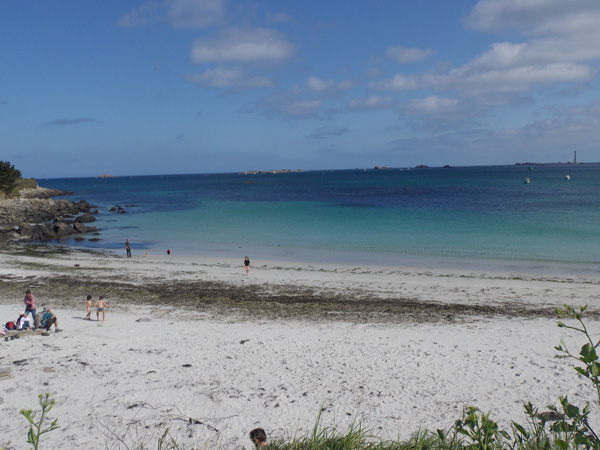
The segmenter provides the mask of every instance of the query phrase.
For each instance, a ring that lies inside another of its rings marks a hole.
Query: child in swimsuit
[[[97,310],[97,321],[99,321],[99,316],[100,312],[102,312],[103,318],[103,322],[105,319],[105,307],[110,309],[110,305],[106,303],[103,296],[100,296],[96,305],[98,309]]]
[[[90,295],[88,295],[86,301],[87,315],[86,315],[84,320],[91,320],[91,309],[94,305],[93,306],[92,296]]]

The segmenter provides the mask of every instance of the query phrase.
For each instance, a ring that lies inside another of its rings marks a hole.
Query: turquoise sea
[[[130,238],[134,253],[166,253],[168,247],[174,254],[201,255],[274,260],[403,266],[491,269],[597,274],[600,270],[600,164],[566,164],[558,165],[525,165],[481,167],[367,170],[315,171],[274,174],[212,174],[53,179],[37,180],[42,186],[75,192],[69,199],[84,199],[100,208],[95,225],[102,229],[99,242],[67,240],[65,244],[108,249],[124,253],[124,240]],[[117,214],[108,210],[117,204],[125,208],[127,214]]]

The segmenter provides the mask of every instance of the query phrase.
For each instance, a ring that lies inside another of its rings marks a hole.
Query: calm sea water
[[[542,270],[546,269],[597,274],[600,270],[600,164],[573,165],[520,166],[340,171],[314,171],[298,173],[245,175],[236,174],[181,175],[37,180],[43,186],[76,192],[69,199],[85,199],[100,208],[96,225],[102,229],[99,242],[67,240],[67,244],[124,251],[124,240],[130,238],[133,252],[165,252],[169,247],[173,253],[263,259],[294,260],[354,264],[373,264],[410,266],[458,267]],[[127,214],[116,214],[107,210],[118,204],[126,208]]]

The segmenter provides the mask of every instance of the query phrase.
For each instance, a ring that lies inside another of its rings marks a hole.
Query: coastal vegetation
[[[312,433],[305,437],[295,437],[290,440],[274,440],[262,448],[273,450],[439,450],[535,450],[600,449],[600,439],[589,419],[593,405],[600,406],[600,359],[596,351],[600,341],[592,337],[583,319],[586,307],[576,309],[569,305],[554,310],[560,320],[557,326],[575,331],[584,337],[584,343],[578,354],[570,352],[563,340],[556,348],[557,358],[575,361],[574,370],[590,382],[595,392],[593,401],[589,401],[583,408],[571,403],[566,396],[559,396],[559,406],[549,405],[546,411],[541,411],[529,402],[523,406],[529,423],[523,424],[513,422],[508,429],[502,429],[489,413],[484,413],[475,407],[468,407],[448,430],[438,430],[432,432],[425,428],[418,431],[405,441],[382,440],[356,423],[343,433],[332,427],[320,427],[320,413]],[[50,425],[45,424],[46,416],[55,403],[47,392],[38,396],[42,415],[36,420],[37,412],[22,409],[21,413],[30,424],[26,440],[38,450],[41,435],[58,428],[58,419],[53,420]],[[128,442],[122,437],[117,440],[124,448],[131,449],[157,448],[161,450],[184,450],[167,427],[155,443]],[[0,449],[9,450],[13,448],[9,442]],[[111,436],[120,436],[117,432],[111,431]]]
[[[6,195],[13,195],[17,192],[17,181],[21,176],[21,172],[17,169],[11,164],[7,161],[0,161],[0,192]]]

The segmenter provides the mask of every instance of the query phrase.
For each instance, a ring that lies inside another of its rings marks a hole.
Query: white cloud
[[[473,29],[488,31],[494,30],[517,29],[529,35],[564,34],[580,33],[585,30],[598,33],[598,25],[600,18],[600,2],[594,0],[480,0],[473,9],[470,15],[465,18],[465,23]]]
[[[531,39],[520,42],[496,42],[491,44],[489,49],[466,64],[443,73],[430,73],[408,76],[398,74],[392,78],[371,83],[370,87],[375,90],[388,91],[431,89],[438,92],[452,90],[467,96],[491,93],[522,93],[530,91],[533,86],[542,84],[549,85],[560,83],[583,83],[592,80],[598,71],[590,64],[600,59],[600,0],[481,0],[464,21],[473,28],[482,31],[509,29],[515,29]]]
[[[372,89],[386,91],[396,91],[415,90],[419,88],[419,82],[417,77],[411,76],[405,76],[401,74],[397,74],[392,79],[373,82],[369,85]]]
[[[418,62],[426,59],[434,53],[431,49],[408,48],[402,46],[390,47],[387,52],[387,56],[392,59],[401,63]]]
[[[293,55],[295,51],[294,46],[286,39],[284,35],[275,30],[260,28],[255,29],[230,29],[223,32],[218,39],[209,39],[201,38],[195,41],[190,52],[190,59],[197,63],[220,62],[246,62],[277,61],[286,59]]]
[[[265,88],[274,86],[273,81],[265,77],[254,75],[248,75],[238,68],[216,68],[207,70],[201,74],[191,74],[186,77],[189,82],[197,83],[203,87],[216,88],[230,88],[238,90],[247,89]]]
[[[166,0],[165,5],[167,9],[167,16],[169,23],[175,27],[205,27],[217,23],[221,20],[224,13],[224,6],[222,0]]]
[[[384,109],[388,109],[392,104],[392,100],[388,96],[384,97],[375,95],[372,95],[365,98],[356,98],[351,100],[348,105],[348,108],[354,110]]]
[[[144,26],[154,19],[159,8],[159,3],[152,1],[142,5],[139,7],[132,10],[117,20],[117,25],[126,28]]]
[[[490,130],[471,128],[467,130],[453,128],[447,133],[438,133],[439,129],[429,128],[422,138],[400,139],[389,143],[397,148],[419,148],[421,152],[435,154],[441,152],[447,155],[450,151],[453,163],[474,164],[482,162],[504,164],[531,160],[532,151],[536,152],[536,160],[553,162],[568,161],[574,149],[578,150],[578,159],[593,163],[597,154],[597,143],[600,139],[600,101],[587,105],[555,110],[553,117],[532,122],[516,128],[508,128],[497,130]],[[496,159],[491,161],[487,156],[496,154]],[[544,154],[539,154],[537,149],[543,149]],[[486,156],[482,158],[484,151]]]
[[[312,76],[308,78],[306,84],[309,91],[322,93],[335,94],[350,89],[355,86],[355,82],[350,80],[344,80],[337,82],[330,80],[324,80],[320,78]]]
[[[351,89],[357,85],[356,81],[350,80],[345,80],[338,82],[337,85],[338,90],[342,90],[343,91]]]
[[[490,44],[490,49],[464,67],[468,69],[476,69],[480,70],[508,68],[512,67],[561,63],[571,63],[592,60],[600,58],[600,49],[594,46],[583,47],[574,43],[570,46],[563,40],[554,38],[535,40],[524,43],[514,44],[507,42]]]
[[[201,28],[216,24],[221,22],[224,14],[224,6],[222,0],[165,0],[160,3],[156,1],[150,1],[132,10],[117,20],[117,25],[124,27],[130,27],[145,26],[153,22],[161,20],[165,20],[172,26],[176,28]]]
[[[414,99],[407,103],[406,109],[414,113],[431,115],[443,114],[454,112],[458,109],[459,103],[458,99],[448,98],[443,98],[436,96],[430,96],[420,99]]]
[[[308,89],[316,92],[325,91],[329,89],[333,86],[334,82],[330,80],[328,81],[315,77],[309,77],[307,81],[307,85]]]
[[[515,28],[526,36],[533,36],[530,40],[516,44],[505,42],[492,44],[489,50],[465,67],[483,69],[513,68],[519,66],[567,64],[598,60],[600,55],[600,2],[596,0],[481,0],[475,7],[465,21],[473,28],[486,31]]]

